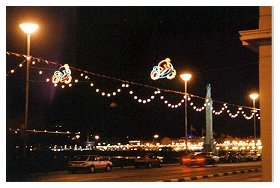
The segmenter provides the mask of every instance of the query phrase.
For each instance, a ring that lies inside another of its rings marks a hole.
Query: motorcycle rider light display
[[[158,63],[158,66],[154,66],[153,69],[150,74],[151,78],[151,79],[155,80],[163,78],[171,79],[175,78],[176,74],[176,71],[171,63],[170,64],[171,60],[168,58],[166,58]]]
[[[53,76],[52,79],[52,83],[56,84],[60,82],[62,83],[69,84],[71,81],[72,80],[71,71],[68,64],[64,64],[66,65],[60,67],[58,71],[55,71]]]

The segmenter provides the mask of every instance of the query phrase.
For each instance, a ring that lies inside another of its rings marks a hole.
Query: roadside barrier
[[[210,178],[216,177],[225,176],[236,174],[248,173],[253,172],[257,172],[263,170],[260,168],[256,168],[258,169],[253,169],[241,170],[229,172],[218,173],[205,175],[201,175],[188,177],[184,178],[172,179],[160,181],[157,182],[186,182],[196,180]]]

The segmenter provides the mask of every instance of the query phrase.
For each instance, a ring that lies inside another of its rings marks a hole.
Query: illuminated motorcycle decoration
[[[150,74],[151,78],[151,79],[155,80],[163,78],[171,79],[175,78],[176,74],[176,71],[171,63],[170,64],[171,60],[168,58],[166,58],[166,59],[159,62],[158,65],[159,66],[154,66],[153,69]]]
[[[69,84],[71,81],[72,80],[71,71],[68,64],[64,64],[64,66],[61,66],[58,71],[55,71],[53,76],[52,77],[52,83],[56,84],[60,82],[62,83]]]

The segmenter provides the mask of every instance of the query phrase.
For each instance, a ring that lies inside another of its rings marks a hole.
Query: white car
[[[220,161],[220,157],[216,155],[212,155],[212,159],[214,159],[215,163],[219,163]]]
[[[111,171],[113,166],[112,162],[107,159],[104,159],[103,157],[95,155],[78,155],[80,156],[76,156],[74,160],[68,162],[68,171],[74,173],[75,173],[79,170],[86,170],[90,172],[90,173],[94,173],[97,170],[102,170]]]

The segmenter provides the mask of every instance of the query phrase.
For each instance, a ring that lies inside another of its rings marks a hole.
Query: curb
[[[196,180],[210,178],[224,176],[232,175],[237,174],[239,174],[253,172],[257,172],[263,170],[260,168],[255,169],[241,170],[236,171],[220,173],[211,174],[207,175],[203,175],[188,177],[184,178],[172,179],[160,181],[157,182],[183,182]]]

